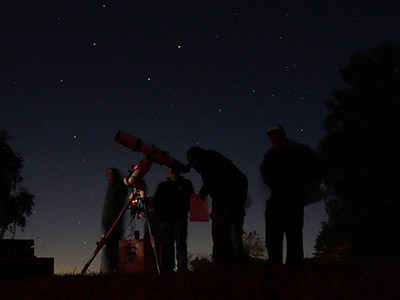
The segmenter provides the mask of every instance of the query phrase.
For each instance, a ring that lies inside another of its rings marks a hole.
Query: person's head
[[[117,181],[121,180],[121,176],[119,170],[118,170],[115,168],[109,168],[106,170],[106,174],[108,182],[112,184],[113,183],[117,182]]]
[[[286,134],[284,129],[283,126],[279,125],[273,125],[268,128],[267,133],[270,141],[273,146],[279,149],[281,149],[285,147],[286,143]]]
[[[176,180],[179,175],[180,177],[180,172],[176,170],[169,168],[167,169],[169,170],[167,170],[169,178],[173,181],[175,181]]]
[[[187,158],[188,162],[192,168],[193,167],[196,171],[199,171],[199,161],[201,157],[206,150],[202,148],[195,146],[193,147],[191,147],[187,152]]]

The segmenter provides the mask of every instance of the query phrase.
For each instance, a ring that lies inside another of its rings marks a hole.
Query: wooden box
[[[157,272],[157,269],[155,261],[154,253],[149,239],[139,239],[137,240],[125,240],[119,241],[119,271],[122,273],[148,273]],[[157,250],[157,256],[159,259],[159,254]]]

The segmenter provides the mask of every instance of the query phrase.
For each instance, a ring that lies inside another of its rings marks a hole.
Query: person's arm
[[[272,187],[273,183],[273,177],[272,179],[271,169],[268,162],[268,158],[266,156],[261,164],[260,171],[264,182],[267,186]]]
[[[210,193],[210,192],[207,185],[205,184],[204,183],[199,192],[199,193],[202,198],[206,198]]]
[[[186,180],[187,184],[187,190],[189,195],[194,194],[194,188],[192,182],[190,180]]]
[[[156,215],[158,211],[159,213],[160,206],[162,199],[163,189],[163,185],[164,184],[160,183],[157,188],[155,194],[153,198],[153,202],[155,213]]]
[[[188,212],[189,212],[190,208],[190,201],[191,195],[195,193],[194,190],[193,186],[190,180],[185,179],[185,187],[184,185],[185,195],[186,199],[184,203],[185,207],[185,211]]]
[[[208,196],[212,191],[218,188],[218,186],[221,186],[220,179],[223,175],[224,174],[217,174],[218,170],[219,172],[218,166],[216,166],[212,165],[213,168],[208,168],[203,170],[201,175],[202,175],[203,184],[200,190],[200,195],[204,198]]]
[[[228,177],[232,174],[228,174],[230,171],[232,162],[220,154],[214,151],[209,150],[206,157],[204,161],[203,168],[201,174],[203,181],[203,185],[200,191],[200,196],[204,197],[208,196],[212,191],[215,191],[226,185],[226,182],[229,181]]]

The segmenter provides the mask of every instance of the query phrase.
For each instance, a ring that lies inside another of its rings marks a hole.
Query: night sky
[[[17,238],[34,238],[36,245],[36,256],[55,257],[56,272],[79,272],[95,248],[95,243],[100,237],[100,218],[107,184],[105,173],[106,167],[116,167],[126,174],[129,167],[141,160],[142,156],[114,142],[115,133],[121,129],[163,149],[186,164],[185,153],[193,145],[215,150],[230,158],[249,177],[249,199],[244,227],[245,231],[256,230],[264,238],[264,210],[269,191],[262,182],[259,169],[263,154],[270,146],[266,133],[267,126],[276,123],[284,125],[290,138],[315,148],[324,135],[323,120],[327,112],[324,106],[333,89],[345,87],[338,72],[348,64],[349,56],[356,50],[368,51],[381,42],[400,42],[400,1],[247,1],[189,1],[6,1],[0,5],[0,128],[5,128],[15,137],[10,146],[22,153],[25,159],[23,172],[24,182],[35,196],[35,206],[24,233],[18,232]],[[311,256],[321,222],[326,217],[322,202],[306,207],[304,234],[306,256]],[[189,253],[211,253],[211,223],[192,223],[189,227]],[[151,196],[159,183],[166,178],[166,168],[155,165],[146,178]],[[197,172],[185,176],[193,181],[196,190],[200,189],[201,183]],[[101,259],[97,258],[90,269],[97,272]]]

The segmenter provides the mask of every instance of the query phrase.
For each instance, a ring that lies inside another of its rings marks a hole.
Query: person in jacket
[[[188,261],[187,254],[187,238],[188,216],[190,201],[190,197],[194,192],[192,183],[186,179],[177,171],[169,168],[167,180],[159,184],[153,199],[155,214],[158,221],[158,236],[161,246],[162,274],[173,272],[175,265],[175,243],[176,245],[176,255],[178,271],[183,271],[187,270],[187,265]]]
[[[283,238],[286,234],[287,246],[286,264],[301,264],[303,261],[303,241],[304,205],[310,202],[308,190],[311,184],[318,183],[319,189],[319,156],[306,145],[299,144],[287,138],[284,129],[281,125],[273,125],[268,129],[267,133],[272,146],[265,154],[260,170],[265,183],[271,190],[271,195],[267,202],[267,206],[265,215],[266,223],[266,244],[268,252],[268,259],[271,264],[282,264],[283,244]]]
[[[114,168],[107,168],[106,173],[107,179],[109,183],[106,193],[105,201],[103,206],[102,217],[101,221],[103,234],[105,235],[109,230],[119,215],[124,205],[128,190],[124,183],[118,170]],[[118,243],[122,235],[122,222],[120,221],[113,229],[113,230],[108,238],[104,248],[103,253],[100,270],[103,273],[117,272],[119,270]]]
[[[200,191],[200,195],[204,198],[210,195],[212,199],[212,211],[210,215],[212,222],[212,232],[213,246],[212,255],[213,261],[217,267],[234,267],[243,264],[243,249],[242,238],[243,224],[245,213],[244,204],[247,198],[248,182],[247,177],[236,167],[232,161],[219,153],[212,150],[206,150],[199,147],[191,147],[187,153],[187,158],[189,163],[197,172],[201,174],[203,185]]]

